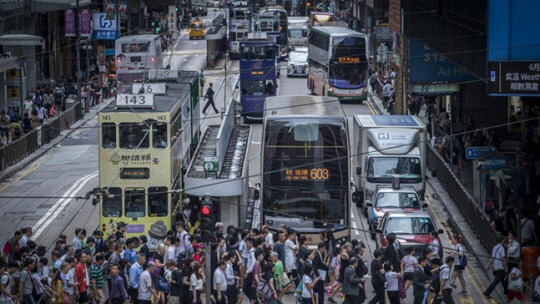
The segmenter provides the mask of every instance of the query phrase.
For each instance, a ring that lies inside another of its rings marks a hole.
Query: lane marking
[[[23,170],[21,175],[18,176],[14,179],[10,181],[6,181],[6,183],[4,186],[0,187],[0,192],[4,191],[6,188],[12,185],[29,174],[30,173],[34,171],[52,157],[50,155],[46,155],[32,163],[31,166]]]
[[[353,225],[355,235],[359,236],[360,235],[358,229],[356,221],[355,221],[353,222],[352,223],[352,227]]]
[[[257,144],[258,145],[262,143],[260,142],[252,141],[252,144]]]
[[[89,181],[99,175],[97,171],[81,178],[74,183],[62,196],[47,212],[34,226],[33,230],[37,232],[32,236],[32,240],[36,240],[40,235],[50,224],[66,206],[72,199],[71,197],[80,191],[86,184]]]

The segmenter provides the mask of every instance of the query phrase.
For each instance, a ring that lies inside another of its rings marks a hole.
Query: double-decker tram
[[[280,96],[266,98],[263,125],[263,138],[261,154],[261,187],[260,191],[261,207],[261,223],[275,231],[282,225],[286,225],[308,237],[310,245],[316,244],[320,241],[319,232],[331,230],[338,243],[342,244],[350,239],[351,188],[350,181],[349,143],[347,118],[338,100],[334,98],[314,96]]]
[[[198,73],[193,71],[174,71],[176,81],[133,83],[131,92],[118,94],[115,101],[99,112],[99,182],[100,198],[99,215],[100,229],[109,236],[116,231],[118,223],[123,222],[127,224],[127,236],[148,235],[150,249],[156,249],[181,211],[181,205],[178,190],[183,188],[182,172],[189,162],[200,133],[199,84]]]
[[[240,55],[239,46],[240,42],[248,35],[252,28],[252,15],[251,8],[244,6],[230,6],[229,9],[229,51],[229,58],[234,59],[239,59],[239,53]]]
[[[264,107],[265,98],[271,96],[276,96],[277,86],[276,79],[277,75],[276,70],[279,66],[278,57],[278,47],[273,37],[267,37],[265,33],[258,33],[261,38],[250,38],[240,43],[240,50],[241,54],[240,61],[240,100],[242,108],[242,115],[248,119],[262,119]]]
[[[129,93],[131,87],[131,83],[138,80],[142,80],[147,70],[152,69],[159,69],[163,68],[163,60],[161,39],[159,35],[135,35],[131,36],[125,36],[120,38],[115,41],[116,77],[118,83],[117,87],[120,93]]]
[[[307,82],[308,89],[310,89],[312,94],[323,96],[336,96],[339,100],[358,101],[362,101],[367,99],[367,80],[368,72],[367,49],[367,40],[364,34],[343,27],[329,26],[317,26],[311,28],[310,36],[308,41],[309,45],[309,57],[308,61],[309,71]]]
[[[279,6],[267,6],[259,9],[259,17],[277,17],[279,20],[279,29],[278,27],[279,35],[279,39],[281,55],[283,57],[287,55],[289,49],[288,32],[288,25],[287,12],[283,7]]]

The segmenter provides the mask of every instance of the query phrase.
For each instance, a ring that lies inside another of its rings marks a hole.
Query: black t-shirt
[[[169,296],[181,297],[183,291],[182,287],[183,277],[182,271],[180,269],[176,269],[176,270],[172,272],[171,277],[172,282],[170,284],[170,291]]]

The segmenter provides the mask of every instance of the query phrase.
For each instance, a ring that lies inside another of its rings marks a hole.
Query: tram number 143
[[[133,108],[137,107],[142,108],[154,108],[154,94],[118,94],[116,100],[116,104],[117,108],[128,108],[133,107]]]

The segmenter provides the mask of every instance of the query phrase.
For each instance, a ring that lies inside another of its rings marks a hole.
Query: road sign
[[[469,159],[484,159],[491,156],[492,155],[497,151],[495,147],[491,146],[486,146],[484,147],[470,147],[466,148],[466,158]]]
[[[205,172],[218,172],[219,168],[219,158],[217,157],[204,157],[203,163],[205,163],[203,165]]]
[[[495,170],[504,169],[508,168],[508,163],[506,158],[497,157],[493,157],[485,160],[483,164],[483,168],[486,170]]]

